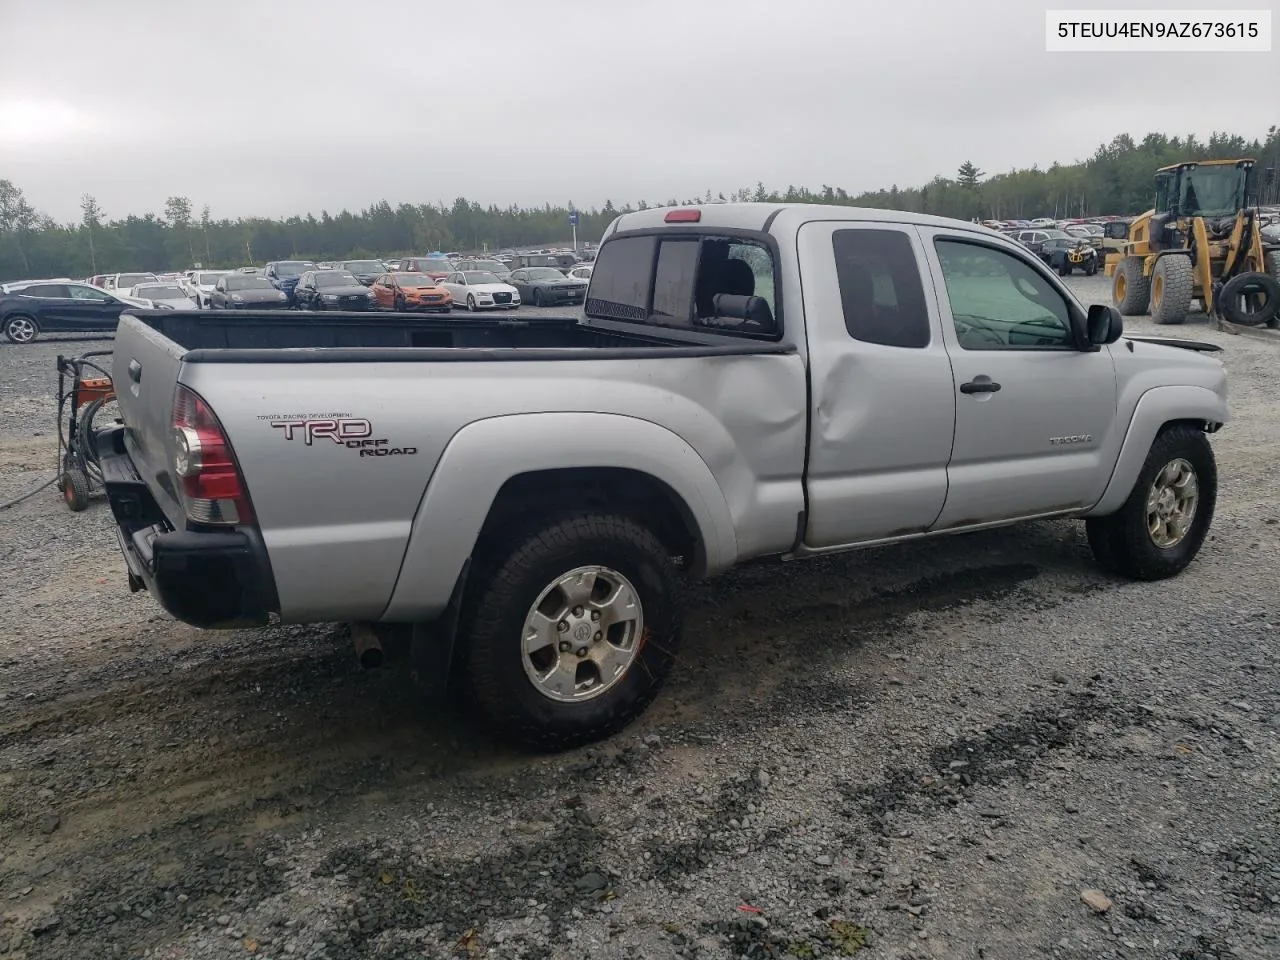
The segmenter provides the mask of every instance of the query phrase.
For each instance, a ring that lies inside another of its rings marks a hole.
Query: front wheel
[[[533,295],[533,306],[538,307],[544,307],[544,302],[541,289],[535,289]]]
[[[599,740],[619,731],[639,716],[655,696],[672,668],[680,637],[679,578],[667,550],[651,530],[629,517],[610,513],[568,513],[538,521],[489,554],[474,571],[461,612],[460,629],[466,643],[461,665],[471,698],[488,721],[508,738],[538,749],[561,750]]]
[[[1086,530],[1092,552],[1100,564],[1114,572],[1133,579],[1158,580],[1176,575],[1188,566],[1200,550],[1213,517],[1216,503],[1216,463],[1210,442],[1202,431],[1182,424],[1166,428],[1153,443],[1145,463],[1127,500],[1114,515],[1086,519]]]
[[[25,344],[35,340],[39,332],[39,326],[34,318],[24,315],[16,315],[8,318],[4,324],[4,332],[7,339],[16,344]]]
[[[467,303],[467,309],[472,312],[476,312],[478,309],[477,303],[473,295],[468,295],[466,303]]]

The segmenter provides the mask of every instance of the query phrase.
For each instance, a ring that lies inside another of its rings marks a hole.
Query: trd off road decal
[[[285,439],[289,441],[301,440],[305,446],[314,446],[319,441],[328,440],[341,447],[356,451],[359,457],[380,457],[406,455],[414,455],[418,452],[416,447],[408,446],[400,447],[392,446],[388,438],[375,438],[372,422],[362,418],[328,417],[262,418],[267,420],[273,428],[281,430]]]

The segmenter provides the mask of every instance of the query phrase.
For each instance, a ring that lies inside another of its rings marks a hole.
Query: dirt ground
[[[1225,336],[1196,316],[1173,334],[1222,344],[1235,420],[1213,438],[1222,478],[1216,520],[1200,559],[1181,577],[1152,585],[1119,581],[1094,566],[1079,523],[1050,522],[796,564],[750,566],[691,589],[685,651],[671,682],[645,717],[613,741],[559,756],[526,756],[494,742],[456,711],[423,704],[402,669],[362,672],[341,625],[206,633],[175,622],[145,593],[130,594],[105,502],[73,515],[50,488],[0,516],[0,957],[44,958],[707,957],[1253,959],[1280,957],[1280,605],[1270,584],[1280,555],[1280,494],[1276,493],[1280,340]],[[104,345],[48,338],[22,348],[0,344],[0,502],[22,494],[53,474],[53,357]],[[1073,280],[1087,299],[1106,300],[1105,280]]]

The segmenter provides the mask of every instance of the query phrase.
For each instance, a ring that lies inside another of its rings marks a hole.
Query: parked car
[[[294,305],[302,309],[317,310],[367,310],[376,303],[374,293],[349,272],[342,270],[310,270],[301,276],[294,289]]]
[[[586,263],[577,266],[567,271],[566,276],[572,279],[586,281],[590,280],[594,264]]]
[[[207,305],[213,309],[277,309],[290,307],[291,303],[289,295],[280,290],[265,277],[239,272],[218,279]]]
[[[37,282],[17,285],[8,292],[0,294],[0,327],[9,341],[16,344],[30,343],[42,333],[65,332],[106,332],[115,330],[121,313],[129,309],[149,306],[148,301],[127,298],[87,283],[61,282]]]
[[[185,285],[188,292],[199,308],[204,308],[208,306],[210,297],[218,280],[232,272],[224,270],[195,270],[190,273]]]
[[[133,289],[133,297],[151,302],[152,307],[164,309],[198,309],[198,304],[185,288],[177,282],[162,282],[137,284]]]
[[[159,278],[153,273],[119,273],[105,277],[104,289],[126,297],[131,295],[130,290],[139,283],[156,282]]]
[[[522,302],[531,303],[535,306],[551,306],[563,304],[579,304],[583,302],[588,283],[582,280],[568,277],[559,270],[551,267],[529,267],[517,269],[510,274],[508,281],[519,292]]]
[[[387,268],[380,260],[367,260],[350,260],[334,263],[334,269],[345,271],[353,276],[362,284],[369,286],[380,276],[386,272]]]
[[[479,270],[492,273],[501,281],[508,282],[512,270],[507,264],[495,259],[488,259],[476,258],[459,265],[459,269],[471,271]]]
[[[407,272],[424,273],[436,280],[440,280],[455,272],[457,268],[451,260],[434,257],[407,257],[399,260],[395,269],[400,272]]]
[[[266,264],[263,275],[278,289],[285,293],[292,303],[294,288],[303,273],[317,269],[316,264],[309,261],[278,261]]]
[[[423,310],[445,313],[452,311],[453,305],[451,293],[426,274],[396,271],[383,274],[372,285],[376,303],[380,307],[399,311],[412,310]]]
[[[470,312],[485,309],[514,309],[522,303],[519,291],[512,285],[502,282],[493,274],[487,271],[458,271],[447,275],[439,284],[450,293],[453,303],[465,305]]]
[[[119,392],[122,423],[94,434],[132,588],[144,588],[177,619],[202,628],[265,623],[348,622],[361,649],[378,649],[379,631],[411,626],[420,682],[462,677],[470,702],[501,732],[541,748],[561,749],[609,736],[643,712],[678,662],[682,581],[716,575],[748,560],[790,560],[1054,517],[1083,519],[1095,558],[1113,572],[1143,582],[1176,576],[1196,558],[1212,526],[1218,477],[1210,436],[1229,420],[1226,373],[1211,344],[1123,335],[1123,317],[1109,305],[1086,306],[1035,255],[977,225],[898,211],[762,202],[624,213],[606,229],[583,318],[531,316],[524,324],[362,316],[310,328],[260,315],[253,324],[177,323],[167,314],[122,317],[114,355],[115,380],[143,387]]]

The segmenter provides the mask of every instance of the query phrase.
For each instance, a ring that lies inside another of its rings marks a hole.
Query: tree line
[[[475,251],[569,242],[569,207],[547,204],[537,207],[483,205],[461,197],[450,204],[375,203],[361,210],[273,219],[260,217],[216,218],[207,203],[198,209],[190,197],[169,197],[161,211],[108,219],[94,196],[83,195],[79,222],[60,223],[34,209],[18,186],[0,178],[0,281],[41,276],[79,276],[135,270],[167,271],[185,269],[198,262],[209,268],[259,264],[278,259],[333,260],[457,250]],[[1260,169],[1280,170],[1280,127],[1272,126],[1263,141],[1215,131],[1208,140],[1151,133],[1138,140],[1125,133],[1102,145],[1086,161],[1016,170],[989,176],[969,159],[962,163],[953,177],[936,176],[924,185],[852,194],[837,187],[768,189],[763,183],[731,192],[636,203],[578,211],[578,239],[595,242],[618,214],[648,207],[719,201],[810,202],[904,210],[967,219],[1132,215],[1150,207],[1156,168],[1180,161],[1252,156]],[[1280,202],[1280,174],[1261,189],[1261,202]]]

